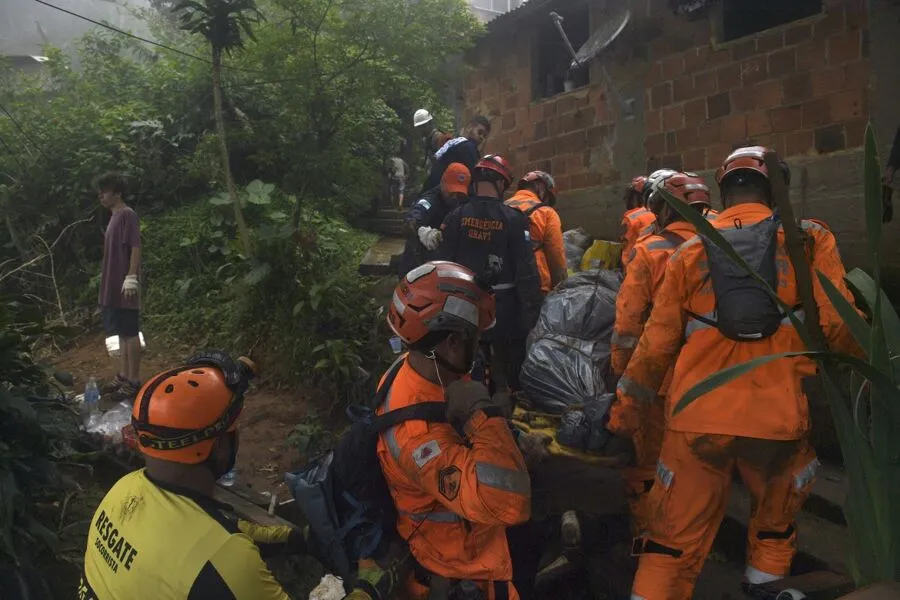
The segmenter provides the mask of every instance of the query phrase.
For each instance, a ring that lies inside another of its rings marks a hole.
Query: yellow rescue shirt
[[[260,547],[286,542],[291,531],[290,527],[264,527],[235,519],[229,506],[185,489],[172,487],[152,480],[143,469],[129,474],[118,481],[106,495],[93,517],[89,531],[83,573],[77,596],[81,600],[193,600],[218,598],[238,600],[290,600],[266,566],[260,554]]]

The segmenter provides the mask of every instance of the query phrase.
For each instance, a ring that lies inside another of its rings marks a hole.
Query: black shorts
[[[102,311],[105,331],[108,336],[112,336],[116,335],[127,338],[136,337],[139,335],[140,327],[140,311],[136,309],[131,309],[108,307],[103,307]]]

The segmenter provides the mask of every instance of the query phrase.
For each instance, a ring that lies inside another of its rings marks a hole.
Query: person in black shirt
[[[482,334],[482,340],[487,343],[492,365],[491,379],[496,391],[517,391],[519,387],[519,372],[524,361],[526,337],[537,321],[543,298],[540,287],[541,282],[531,245],[528,219],[522,212],[503,204],[503,195],[512,182],[512,173],[506,161],[499,155],[488,155],[476,164],[472,174],[476,195],[450,213],[442,224],[443,239],[435,254],[435,260],[449,260],[466,266],[492,285],[496,300],[496,325]]]
[[[480,153],[479,148],[485,143],[491,132],[491,126],[489,121],[486,117],[479,115],[473,118],[463,130],[461,136],[447,141],[435,154],[435,161],[424,185],[424,190],[429,190],[439,185],[444,172],[451,163],[460,163],[464,165],[471,171],[479,160]]]

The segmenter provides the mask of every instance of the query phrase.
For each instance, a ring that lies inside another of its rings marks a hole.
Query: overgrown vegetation
[[[770,295],[790,317],[808,351],[765,356],[724,370],[703,380],[686,393],[675,408],[676,413],[707,392],[768,362],[789,357],[805,356],[816,360],[838,435],[850,484],[844,510],[852,540],[848,562],[858,585],[900,580],[900,479],[900,319],[881,287],[882,214],[880,169],[872,126],[867,129],[865,144],[865,207],[871,275],[857,268],[845,277],[867,316],[862,317],[821,272],[811,273],[804,257],[804,244],[795,228],[785,227],[788,249],[797,274],[798,287],[807,318],[802,322],[770,287],[698,213],[667,193],[665,198],[707,238],[721,248],[767,289]],[[823,289],[864,353],[864,359],[828,350],[816,316],[812,277],[817,277]],[[786,190],[777,177],[772,177],[776,204],[786,225],[794,221]],[[857,381],[848,394],[841,389],[842,376],[840,369],[851,369]],[[768,158],[770,172],[777,172],[777,162]]]
[[[33,305],[9,297],[0,299],[0,589],[5,597],[49,597],[50,589],[44,577],[33,568],[35,562],[47,556],[53,556],[59,551],[58,530],[47,526],[59,518],[59,507],[67,492],[76,488],[76,484],[62,475],[56,463],[72,453],[70,443],[77,431],[77,418],[65,403],[31,353],[32,344],[41,336],[47,334],[40,311]]]
[[[49,48],[43,70],[31,75],[0,68],[0,103],[10,116],[0,113],[0,183],[0,281],[41,303],[49,315],[67,322],[83,320],[95,307],[105,214],[98,205],[90,180],[104,169],[124,170],[133,186],[127,200],[141,213],[144,238],[144,313],[148,339],[167,337],[192,345],[254,346],[267,353],[269,373],[285,380],[307,380],[337,392],[355,379],[375,333],[375,310],[367,286],[354,272],[359,255],[369,239],[346,225],[380,193],[384,160],[396,153],[401,139],[412,139],[411,112],[423,105],[445,114],[441,96],[456,75],[447,61],[467,47],[479,27],[463,0],[259,0],[256,5],[265,19],[256,18],[252,2],[216,0],[183,3],[160,0],[145,14],[158,41],[183,53],[157,48],[100,28],[82,41],[77,69],[71,58]],[[233,9],[225,41],[209,26],[219,6]],[[227,161],[221,160],[225,129],[228,137]],[[232,190],[224,163],[231,166],[235,183]],[[241,219],[246,220],[246,240],[241,240]]]

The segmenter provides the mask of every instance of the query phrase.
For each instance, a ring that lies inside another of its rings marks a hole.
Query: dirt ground
[[[306,417],[309,403],[302,393],[268,389],[264,385],[252,389],[245,399],[245,408],[240,420],[241,443],[236,467],[237,479],[260,492],[277,493],[280,498],[286,499],[289,493],[283,483],[283,474],[296,466],[297,453],[288,446],[287,439],[294,426]],[[52,359],[56,368],[71,373],[75,379],[74,390],[80,393],[91,375],[99,381],[113,378],[118,370],[118,358],[111,358],[107,355],[103,334],[83,337],[78,344]],[[141,377],[144,381],[155,374],[176,364],[185,357],[178,353],[170,353],[154,347],[149,339],[141,360]]]

